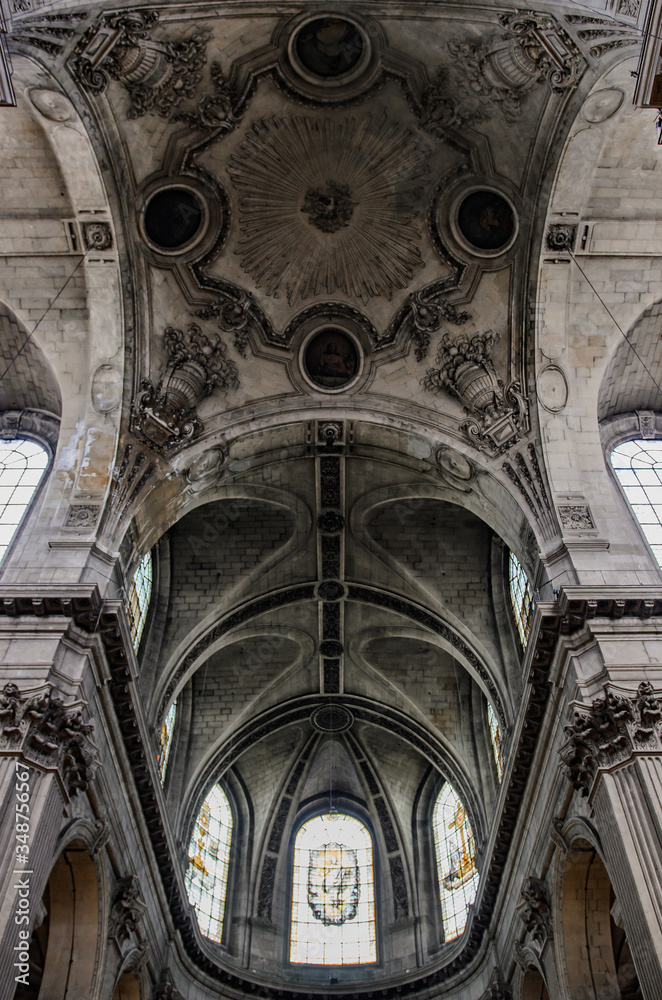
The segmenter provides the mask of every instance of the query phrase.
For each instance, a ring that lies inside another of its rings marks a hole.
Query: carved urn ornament
[[[218,333],[206,334],[197,324],[193,323],[184,331],[170,327],[165,330],[164,342],[169,359],[165,374],[156,386],[147,378],[141,382],[141,391],[133,405],[132,430],[157,450],[166,451],[191,440],[201,432],[203,426],[195,412],[197,405],[217,387],[227,389],[239,387],[235,363],[226,358],[226,348]]]
[[[522,393],[519,383],[514,381],[505,387],[491,360],[492,349],[499,336],[489,329],[484,333],[477,333],[472,337],[466,335],[453,340],[447,331],[441,339],[436,360],[438,368],[429,368],[422,383],[427,390],[439,393],[445,389],[461,401],[470,417],[460,426],[477,447],[493,455],[505,452],[528,428],[528,416],[526,398]]]

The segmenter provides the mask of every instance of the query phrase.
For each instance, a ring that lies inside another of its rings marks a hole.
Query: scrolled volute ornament
[[[552,937],[552,918],[549,891],[544,880],[529,876],[525,881],[521,892],[520,915],[527,932],[531,934],[534,941],[544,944],[545,940]]]

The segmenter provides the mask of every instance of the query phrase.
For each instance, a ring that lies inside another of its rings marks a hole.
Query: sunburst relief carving
[[[412,222],[420,212],[422,183],[426,175],[428,151],[412,132],[388,120],[386,116],[341,119],[273,118],[254,125],[227,168],[239,197],[239,222],[241,233],[237,250],[243,267],[270,296],[286,295],[289,303],[319,295],[340,292],[366,301],[375,296],[391,297],[394,289],[405,288],[423,262],[419,248],[420,232]]]

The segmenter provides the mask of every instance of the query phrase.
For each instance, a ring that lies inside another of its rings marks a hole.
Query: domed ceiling
[[[58,5],[27,10],[12,23],[12,51],[42,62],[52,76],[26,92],[38,115],[63,124],[76,106],[93,142],[114,212],[88,223],[89,252],[120,255],[127,370],[121,442],[99,538],[111,550],[119,549],[128,580],[142,553],[154,547],[157,569],[152,611],[141,652],[139,681],[152,734],[176,697],[180,722],[165,790],[151,783],[150,765],[132,759],[170,910],[189,957],[216,988],[239,997],[278,983],[279,995],[348,986],[435,995],[451,977],[473,974],[494,909],[542,710],[535,687],[522,706],[521,653],[504,585],[506,550],[514,550],[532,580],[543,581],[539,551],[557,547],[559,531],[535,431],[530,292],[541,253],[562,254],[575,234],[560,216],[545,229],[548,192],[566,132],[597,77],[638,38],[629,25],[584,15],[577,6],[547,3],[525,12],[492,4],[228,4]],[[341,971],[338,982],[285,964],[287,837],[307,809],[335,798],[371,821],[382,858],[384,954],[376,968]],[[231,935],[221,950],[201,938],[184,897],[181,849],[205,792],[221,776],[243,810],[242,857]],[[436,874],[421,852],[420,821],[443,777],[453,779],[472,817],[484,879],[466,936],[453,943],[440,938],[429,897]],[[507,786],[498,787],[486,721],[489,703],[508,739],[519,712],[527,727]]]

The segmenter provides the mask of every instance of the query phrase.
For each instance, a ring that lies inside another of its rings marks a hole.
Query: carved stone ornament
[[[110,914],[109,937],[115,938],[120,946],[135,932],[143,916],[146,907],[141,897],[140,883],[136,876],[132,875],[119,880]]]
[[[421,185],[427,173],[428,151],[413,133],[384,116],[367,116],[338,120],[297,117],[266,119],[254,125],[231,160],[228,171],[239,198],[239,236],[237,253],[244,269],[269,296],[286,295],[289,304],[321,294],[356,296],[367,302],[371,297],[384,296],[390,299],[395,290],[409,285],[416,268],[425,266],[419,250],[421,231],[414,221],[419,211]]]
[[[557,509],[562,528],[570,531],[592,530],[596,528],[588,505],[584,504],[575,504],[573,505],[559,505]]]
[[[641,35],[633,25],[621,22],[612,18],[604,18],[588,16],[584,14],[565,15],[565,21],[574,26],[581,26],[577,31],[577,36],[581,41],[590,43],[589,53],[593,58],[598,58],[616,49],[641,44]],[[632,0],[623,0],[627,3]]]
[[[216,485],[224,475],[227,458],[227,451],[219,445],[208,449],[195,459],[184,473],[188,484],[187,491],[190,494],[198,494]]]
[[[134,120],[149,112],[166,117],[185,99],[194,97],[202,75],[201,70],[206,61],[205,51],[210,31],[206,28],[179,42],[154,42],[148,33],[160,16],[154,11],[131,10],[106,14],[85,32],[69,60],[69,70],[84,88],[95,93],[104,93],[111,78],[121,81],[131,98],[127,117]]]
[[[151,1000],[182,1000],[182,996],[173,986],[169,970],[165,968],[161,974],[158,982],[153,990]]]
[[[86,790],[97,768],[97,749],[91,740],[94,725],[84,723],[81,709],[67,707],[51,689],[32,696],[22,695],[15,683],[6,683],[0,695],[0,749],[21,754],[28,763],[46,769],[58,769],[70,797]]]
[[[100,221],[96,222],[84,222],[82,226],[85,248],[88,250],[104,251],[113,248],[113,242],[111,229],[108,222]]]
[[[512,1000],[513,995],[511,986],[502,981],[501,976],[497,973],[487,991],[482,995],[481,1000]]]
[[[165,375],[155,387],[149,379],[142,380],[140,393],[134,401],[132,411],[132,430],[158,451],[164,452],[190,441],[201,432],[203,426],[195,413],[196,406],[217,387],[227,390],[237,388],[239,384],[236,365],[226,357],[226,347],[217,333],[206,334],[197,324],[191,323],[184,331],[170,327],[165,330],[164,343],[169,359]]]
[[[568,740],[559,751],[568,779],[583,796],[587,796],[598,771],[630,759],[636,751],[659,753],[662,749],[662,704],[648,682],[641,682],[634,698],[619,696],[605,688],[605,694],[594,701],[589,711],[575,710],[573,725],[563,727]]]
[[[92,529],[96,524],[101,510],[101,505],[97,504],[74,504],[69,506],[65,522],[65,527],[82,528]]]
[[[520,916],[528,933],[532,935],[533,940],[538,941],[542,946],[546,939],[552,937],[552,922],[549,892],[544,880],[532,877],[525,879],[521,894],[521,905]]]
[[[453,339],[448,332],[441,339],[436,359],[437,368],[429,368],[422,383],[427,390],[439,393],[446,390],[461,401],[470,417],[460,426],[475,446],[491,455],[504,454],[528,429],[528,413],[527,402],[518,382],[512,382],[505,388],[491,361],[492,348],[499,336],[492,331]]]
[[[464,116],[467,120],[480,114],[479,108],[468,110],[479,101],[495,104],[500,107],[506,121],[511,125],[519,116],[523,101],[533,86],[546,80],[554,93],[561,93],[577,85],[587,65],[580,51],[568,33],[551,15],[528,10],[499,14],[499,21],[507,30],[500,38],[484,43],[450,41],[449,46],[450,52],[461,66],[465,77],[460,86],[465,102],[469,101]]]
[[[376,350],[391,344],[402,334],[414,342],[416,360],[420,362],[427,356],[431,335],[439,330],[444,322],[459,326],[464,324],[472,317],[467,311],[459,310],[438,291],[438,282],[412,294],[404,305],[398,311],[386,330],[379,335],[375,343]]]
[[[219,63],[213,62],[210,69],[210,75],[213,91],[199,100],[196,112],[181,112],[173,116],[173,121],[184,121],[190,128],[207,132],[222,133],[233,131],[242,119],[234,111],[234,99],[227,80]]]
[[[559,224],[552,224],[548,229],[545,242],[546,249],[554,252],[572,252],[574,248],[577,229],[577,225]]]

